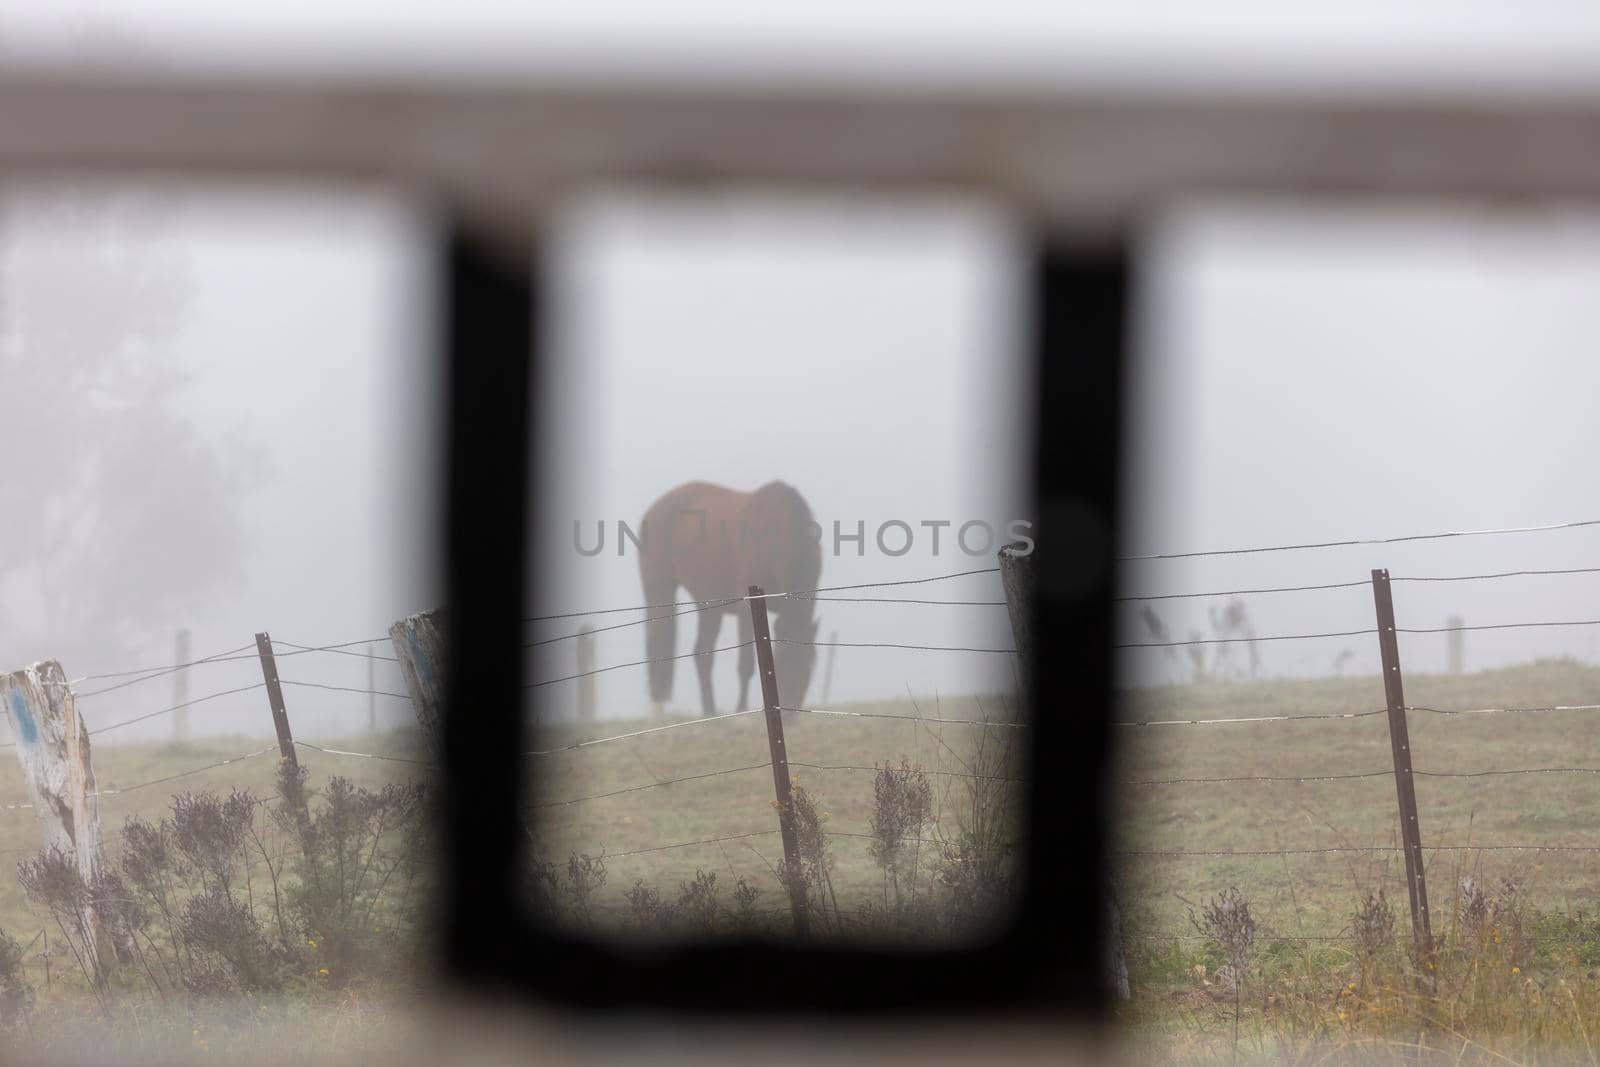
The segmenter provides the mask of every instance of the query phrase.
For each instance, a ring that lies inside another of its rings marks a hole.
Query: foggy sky
[[[1019,243],[1004,215],[967,202],[898,203],[752,197],[716,201],[599,199],[575,206],[548,249],[553,292],[550,342],[560,373],[539,403],[552,414],[554,495],[537,531],[553,578],[535,611],[640,604],[636,560],[614,556],[616,519],[636,520],[659,492],[693,477],[747,490],[776,477],[798,486],[822,522],[866,523],[865,555],[824,553],[824,585],[911,578],[987,565],[944,546],[936,560],[918,523],[926,519],[1002,521],[1022,515]],[[1596,518],[1586,471],[1600,432],[1587,407],[1596,391],[1600,223],[1564,213],[1485,215],[1232,204],[1177,210],[1148,229],[1141,286],[1129,552],[1176,551]],[[178,397],[198,432],[221,449],[242,441],[259,462],[239,495],[243,581],[194,601],[186,613],[197,655],[245,646],[258,629],[304,645],[382,637],[392,619],[437,603],[432,542],[436,434],[425,226],[400,203],[348,192],[311,197],[302,189],[140,188],[127,248],[180,267],[185,295],[164,347],[187,376]],[[1127,592],[1170,592],[1364,579],[1374,565],[1408,576],[1597,564],[1596,532],[1580,530],[1395,546],[1130,564]],[[1590,618],[1600,575],[1396,588],[1401,626]],[[841,649],[831,700],[964,693],[1005,683],[1004,657]],[[1003,609],[821,603],[822,631],[846,640],[981,645],[1007,640]],[[1361,588],[1249,600],[1258,634],[1369,628],[1371,595]],[[1594,628],[1470,633],[1469,668],[1562,653],[1596,659]],[[1325,673],[1348,646],[1347,674],[1375,671],[1375,641],[1358,638],[1262,645],[1266,673]],[[293,688],[286,693],[297,736],[334,736],[365,724],[366,696]],[[171,634],[109,654],[100,634],[72,634],[69,677],[170,662]],[[270,732],[260,693],[196,706],[195,732]],[[164,706],[172,689],[166,678],[83,701],[91,727]],[[321,654],[283,662],[284,678],[365,688],[366,661]],[[39,248],[71,252],[72,235],[8,224],[8,262],[26,272]],[[639,669],[600,676],[605,713],[638,714],[646,693]],[[192,696],[258,680],[249,661],[195,668]],[[889,559],[871,541],[876,525],[893,517],[918,529],[914,551]],[[25,620],[7,620],[5,666],[63,652],[35,644]],[[991,575],[914,589],[936,599],[1000,599]],[[571,550],[571,519],[608,521],[608,551],[590,560]],[[635,628],[601,636],[599,664],[642,658],[642,633]],[[1442,666],[1442,635],[1402,639],[1408,670]],[[1205,624],[1206,600],[1158,607],[1178,635]],[[1129,652],[1130,680],[1161,679],[1176,669],[1156,652]],[[529,680],[569,671],[568,645],[529,657]],[[409,723],[406,702],[380,697],[380,723]],[[679,669],[674,706],[696,706],[692,670]],[[733,655],[718,664],[719,706],[732,703]],[[14,190],[7,218],[26,219],[32,194]],[[379,664],[378,688],[403,690],[392,664]],[[160,718],[120,736],[168,737]],[[558,712],[572,696],[555,686],[543,692]]]

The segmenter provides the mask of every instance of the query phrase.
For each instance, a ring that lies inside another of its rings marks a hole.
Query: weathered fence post
[[[1020,669],[1022,694],[1029,699],[1032,695],[1033,655],[1032,625],[1034,598],[1034,573],[1031,550],[1023,553],[1021,542],[1002,547],[998,553],[999,569]],[[1131,988],[1121,941],[1120,909],[1114,893],[1107,893],[1105,926],[1107,982],[1118,997],[1124,1000],[1131,999]]]
[[[576,712],[578,722],[592,722],[595,716],[596,680],[594,673],[594,649],[593,626],[583,625],[578,632],[576,640],[577,707]]]
[[[786,888],[789,892],[797,937],[806,937],[809,932],[809,919],[806,906],[792,800],[792,790],[784,739],[783,724],[772,651],[767,608],[763,591],[756,585],[748,589],[758,673],[761,681],[764,710],[779,818],[781,836],[785,854]]]
[[[1464,673],[1464,620],[1459,614],[1447,617],[1447,672],[1452,675],[1458,675]]]
[[[277,670],[270,637],[265,631],[255,634],[256,643],[274,726],[280,750],[280,758],[293,769],[298,769],[298,761]]]
[[[442,609],[414,614],[393,624],[389,632],[415,712],[427,745],[436,762],[442,759],[441,709],[444,701],[444,666],[446,662],[442,613]]]
[[[1425,883],[1423,855],[1400,664],[1390,576],[1387,569],[1373,569],[1371,574],[1387,708],[1387,714],[1398,800],[1402,843],[1406,867],[1408,893],[1412,916],[1414,944],[1419,962],[1431,957],[1431,928]]]
[[[16,752],[46,850],[55,849],[72,856],[85,886],[95,885],[101,864],[102,842],[89,735],[77,711],[74,696],[59,662],[46,660],[0,678],[0,693],[15,740]],[[85,904],[81,917],[85,943],[82,947],[90,973],[99,976],[105,950],[94,906]]]
[[[189,691],[188,680],[191,649],[190,630],[180,629],[175,636],[175,657],[173,662],[177,665],[174,675],[172,704],[175,708],[173,715],[173,737],[175,741],[184,741],[189,737],[187,704]]]
[[[1024,547],[1018,542],[1001,548],[998,553],[998,564],[1021,674],[1021,690],[1025,693],[1032,693],[1032,628],[1034,573],[1031,550],[1025,554],[1019,551]]]

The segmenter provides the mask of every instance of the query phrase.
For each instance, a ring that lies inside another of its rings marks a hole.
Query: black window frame
[[[776,942],[717,942],[648,949],[577,936],[533,921],[522,893],[526,837],[518,807],[538,770],[526,751],[519,635],[528,581],[529,519],[539,505],[531,405],[545,356],[540,256],[510,254],[458,219],[441,226],[437,243],[447,387],[445,558],[450,663],[441,775],[443,852],[440,941],[447,974],[471,987],[507,989],[558,1007],[585,1013],[642,1009],[689,1015],[1017,1016],[1041,1013],[1096,1021],[1107,1009],[1102,922],[1110,869],[1106,791],[1113,695],[1112,608],[1121,480],[1122,382],[1130,315],[1131,242],[1112,241],[1090,246],[1037,233],[1031,252],[1037,550],[1030,744],[1024,757],[1026,812],[1019,907],[990,940],[949,949]]]

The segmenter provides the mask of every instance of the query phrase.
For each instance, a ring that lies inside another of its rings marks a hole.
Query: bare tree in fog
[[[1211,673],[1206,664],[1205,646],[1198,643],[1204,639],[1204,635],[1199,630],[1190,628],[1188,640],[1192,643],[1186,646],[1191,662],[1195,682],[1205,682],[1211,680]]]
[[[68,658],[70,670],[104,666],[158,635],[165,639],[190,605],[238,580],[243,538],[234,507],[249,450],[203,439],[174,403],[185,377],[164,345],[180,319],[186,296],[182,265],[152,247],[149,206],[130,199],[66,195],[6,203],[0,213],[0,393],[8,400],[0,432],[7,520],[0,524],[0,666],[9,667],[47,655]]]
[[[1151,641],[1164,646],[1162,650],[1164,660],[1171,664],[1179,663],[1177,646],[1173,645],[1170,631],[1165,623],[1149,605],[1143,605],[1138,616],[1146,635]],[[1175,670],[1175,679],[1179,676]]]
[[[1207,610],[1214,638],[1223,643],[1215,644],[1211,674],[1218,677],[1241,676],[1244,672],[1235,666],[1235,653],[1239,644],[1243,644],[1248,654],[1248,677],[1257,678],[1259,670],[1259,652],[1253,627],[1248,616],[1248,610],[1242,599],[1234,598],[1225,604],[1220,611],[1213,605]]]

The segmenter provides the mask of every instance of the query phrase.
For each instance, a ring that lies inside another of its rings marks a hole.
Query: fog
[[[0,220],[0,376],[9,404],[0,659],[11,670],[48,655],[62,659],[93,729],[161,708],[174,699],[168,676],[89,696],[124,679],[92,676],[172,662],[176,630],[189,628],[197,656],[250,646],[257,630],[302,645],[382,640],[393,619],[438,604],[434,533],[438,445],[428,229],[407,204],[354,190],[59,183],[9,188]],[[574,203],[546,246],[551,374],[536,401],[550,434],[547,490],[534,532],[544,582],[530,615],[643,604],[634,554],[617,555],[617,520],[635,523],[660,492],[693,478],[748,490],[777,478],[797,486],[825,531],[822,585],[899,581],[991,566],[953,543],[962,523],[1028,516],[1025,249],[1005,216],[976,202],[847,200],[753,193],[715,198],[600,196]],[[1600,224],[1581,216],[1231,203],[1187,206],[1151,223],[1141,250],[1125,553],[1145,554],[1537,524],[1599,517],[1584,477],[1600,433],[1587,408],[1598,385]],[[1372,566],[1415,577],[1596,565],[1593,529],[1126,565],[1125,593],[1169,593],[1364,580]],[[1396,586],[1401,627],[1588,619],[1600,575]],[[843,647],[834,662],[829,702],[996,691],[1011,684],[1005,655]],[[821,602],[820,640],[987,647],[1010,644],[1003,607]],[[1371,628],[1370,590],[1356,588],[1247,598],[1249,622],[1258,636]],[[1578,627],[1474,632],[1466,637],[1469,670],[1554,654],[1596,659],[1600,631]],[[1376,672],[1376,640],[1357,637],[1260,643],[1260,675]],[[329,737],[366,728],[368,694],[294,686],[285,691],[296,736]],[[192,732],[271,732],[264,695],[254,691],[195,705]],[[320,652],[282,661],[283,678],[366,691],[368,659]],[[642,668],[598,676],[601,714],[635,716],[647,706]],[[1208,636],[1214,598],[1152,604],[1173,637]],[[1124,653],[1129,683],[1188,678],[1189,659],[1143,648]],[[193,668],[191,697],[259,681],[258,664],[248,659]],[[913,588],[926,599],[1000,600],[992,573]],[[1441,670],[1446,640],[1436,633],[1401,640],[1407,670]],[[641,630],[600,634],[597,665],[643,659]],[[572,672],[570,641],[529,653],[529,682]],[[889,519],[913,528],[911,550],[890,556],[875,540]],[[374,702],[379,726],[408,724],[408,702],[385,694]],[[536,689],[540,706],[565,715],[574,696],[566,682]],[[680,662],[672,706],[697,706],[693,671]],[[733,653],[717,666],[718,706],[733,706]],[[109,737],[169,737],[160,716]],[[391,662],[376,663],[375,689],[404,691]],[[529,641],[572,631],[580,619],[529,626]],[[588,548],[605,522],[605,550],[589,557],[573,548],[575,520]],[[821,701],[826,661],[819,660],[808,699]],[[948,520],[937,557],[926,522]],[[833,545],[833,523],[864,540]],[[1126,640],[1148,640],[1130,616]]]

